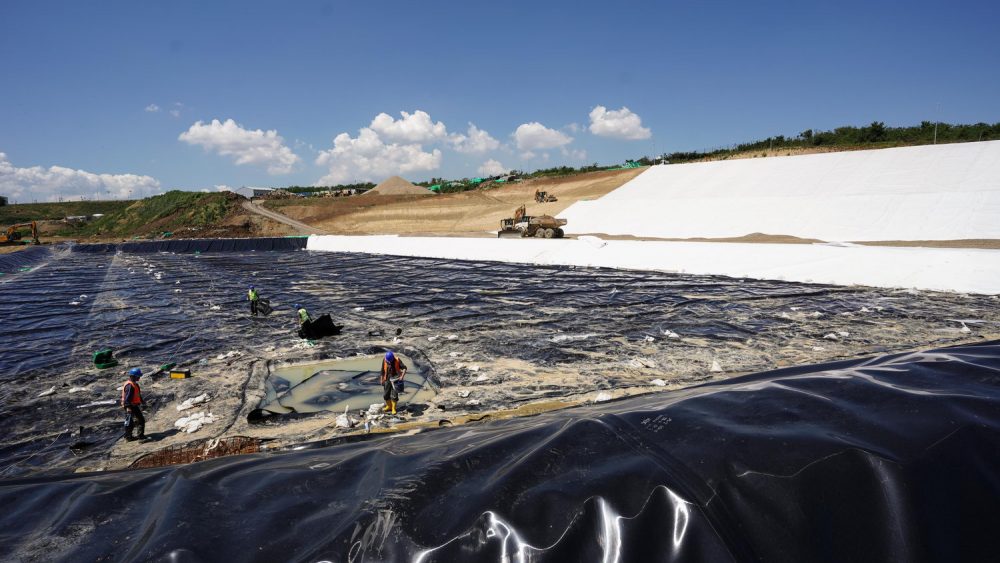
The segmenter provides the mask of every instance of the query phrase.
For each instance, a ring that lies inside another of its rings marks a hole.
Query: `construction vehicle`
[[[22,223],[13,225],[7,228],[5,232],[0,233],[0,244],[28,244],[28,241],[23,241],[23,235],[19,229],[31,227],[31,243],[39,244],[37,222],[33,221],[29,223]]]
[[[498,232],[498,238],[515,236],[524,237],[547,238],[563,238],[565,233],[562,227],[567,224],[567,220],[556,218],[550,215],[528,216],[524,204],[514,212],[514,217],[501,220],[500,230]]]
[[[547,192],[543,191],[536,190],[535,195],[535,203],[541,203],[554,202],[558,201],[556,197],[552,195],[548,195]]]

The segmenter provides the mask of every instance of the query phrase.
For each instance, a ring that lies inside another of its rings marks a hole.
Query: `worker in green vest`
[[[310,326],[312,319],[304,306],[295,303],[294,307],[297,312],[299,323],[299,329],[298,333],[301,338],[310,338]]]
[[[258,315],[258,308],[259,296],[258,292],[253,285],[250,285],[248,291],[248,299],[250,303],[250,307],[251,315],[255,317]]]

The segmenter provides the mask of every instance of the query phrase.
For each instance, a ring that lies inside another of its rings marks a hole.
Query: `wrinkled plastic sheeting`
[[[206,239],[175,239],[171,240],[130,242],[118,244],[89,244],[77,245],[72,248],[77,252],[108,252],[147,253],[163,252],[180,253],[196,252],[279,251],[300,250],[305,249],[307,242],[307,237],[272,237],[268,238]]]
[[[12,252],[0,254],[0,273],[8,275],[14,273],[19,272],[21,268],[30,267],[47,259],[51,253],[48,247],[35,246]]]
[[[547,561],[855,561],[992,560],[1000,545],[1000,341],[986,344],[780,370],[697,387],[525,418],[276,454],[222,458],[185,467],[10,481],[0,484],[0,556],[6,559],[41,557],[51,560],[130,560]]]

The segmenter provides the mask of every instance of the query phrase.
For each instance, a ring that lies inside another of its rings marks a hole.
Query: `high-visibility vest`
[[[129,380],[123,384],[122,390],[121,401],[123,405],[126,405],[125,400],[126,396],[126,390],[129,385],[133,386],[134,390],[130,401],[127,405],[140,405],[142,401],[140,393],[140,388],[137,382]]]
[[[310,320],[309,316],[305,308],[301,308],[298,310],[298,314],[300,319],[300,324],[304,324],[306,321]]]
[[[250,301],[257,301],[258,299],[258,293],[256,289],[250,289],[252,290],[248,290],[248,297]]]
[[[404,368],[404,366],[400,359],[395,357],[392,366],[384,359],[383,360],[380,381],[384,383],[387,378],[400,374]]]

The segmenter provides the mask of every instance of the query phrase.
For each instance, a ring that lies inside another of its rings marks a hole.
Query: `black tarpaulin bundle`
[[[406,437],[375,438],[284,453],[237,456],[177,467],[0,482],[0,559],[216,561],[457,561],[995,561],[1000,542],[1000,343],[992,343],[766,372],[720,383],[528,417],[433,431]]]

